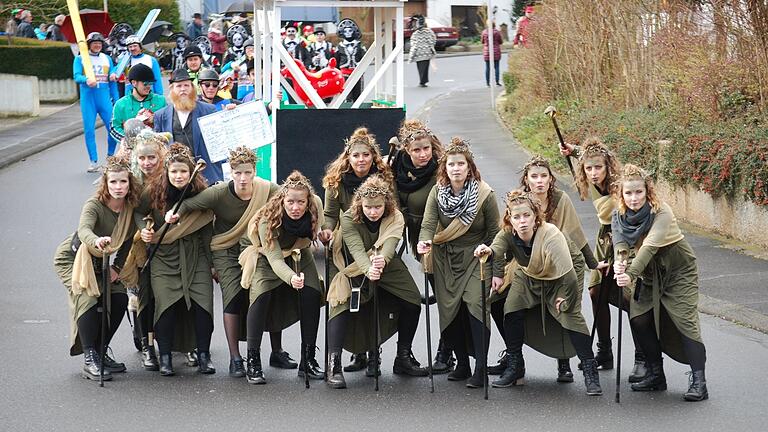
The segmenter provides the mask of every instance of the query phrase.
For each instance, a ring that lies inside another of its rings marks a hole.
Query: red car
[[[444,26],[435,20],[430,18],[426,18],[426,24],[435,34],[437,38],[436,47],[437,50],[443,50],[448,47],[457,44],[459,39],[459,35],[458,30],[454,27]],[[410,38],[413,31],[411,27],[411,17],[404,18],[404,36],[405,50],[408,51],[410,47]]]

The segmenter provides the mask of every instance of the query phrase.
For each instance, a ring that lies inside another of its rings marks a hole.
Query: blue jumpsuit
[[[95,134],[96,115],[98,114],[104,124],[108,127],[111,123],[113,104],[119,97],[116,83],[109,80],[109,76],[114,70],[114,66],[110,57],[102,53],[95,55],[89,53],[98,85],[92,88],[87,85],[87,78],[84,72],[81,56],[74,57],[73,70],[74,79],[80,86],[80,104],[83,121],[84,132],[86,145],[91,163],[98,163],[98,155]],[[115,150],[117,142],[107,133],[107,140],[108,146],[107,155],[111,156]]]

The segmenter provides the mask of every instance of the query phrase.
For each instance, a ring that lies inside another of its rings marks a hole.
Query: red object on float
[[[328,66],[316,72],[309,72],[300,60],[294,59],[296,64],[318,94],[321,99],[329,98],[342,93],[345,81],[341,71],[336,66],[336,58],[330,58]],[[293,83],[293,87],[302,102],[308,107],[314,106],[309,98],[301,87],[296,79],[293,79],[293,74],[285,66],[280,72],[284,77],[292,79]]]
[[[83,27],[84,34],[87,35],[92,32],[100,32],[106,39],[114,25],[108,13],[101,10],[83,9],[79,11]],[[72,25],[71,17],[67,15],[61,29],[62,34],[67,41],[71,43],[77,43],[76,37]]]

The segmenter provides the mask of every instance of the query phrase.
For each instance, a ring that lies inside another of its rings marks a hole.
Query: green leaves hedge
[[[72,66],[74,58],[69,44],[61,42],[42,41],[24,38],[13,38],[13,46],[8,46],[6,37],[2,37],[0,41],[0,73],[4,73],[36,76],[40,79],[61,79],[72,78]]]

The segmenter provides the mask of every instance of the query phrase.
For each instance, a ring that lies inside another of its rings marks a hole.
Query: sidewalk
[[[0,126],[4,123],[20,123],[13,126],[4,128],[0,127],[0,169],[21,160],[31,155],[39,152],[82,134],[83,129],[79,103],[75,103],[50,115],[21,123],[13,119],[0,119]],[[96,128],[101,127],[103,124],[99,118]]]
[[[519,185],[520,172],[529,155],[518,144],[491,108],[485,89],[457,91],[430,101],[421,111],[424,118],[445,144],[454,135],[470,140],[483,179],[493,187],[500,202],[506,192]],[[695,250],[699,267],[700,297],[699,308],[702,312],[745,325],[768,333],[768,300],[765,287],[768,274],[768,262],[727,249],[718,241],[686,231],[685,236]],[[594,243],[598,223],[591,201],[581,201],[574,188],[563,186],[572,184],[572,179],[561,174],[558,185],[567,190],[576,208],[590,244]]]

